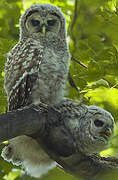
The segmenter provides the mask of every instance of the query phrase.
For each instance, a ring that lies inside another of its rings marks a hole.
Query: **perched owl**
[[[113,132],[114,124],[114,120],[111,114],[103,109],[99,107],[95,106],[88,106],[79,104],[69,99],[64,99],[56,105],[51,106],[47,107],[49,108],[50,116],[48,113],[46,117],[48,117],[44,123],[43,119],[43,129],[45,126],[44,132],[41,138],[37,131],[35,137],[36,141],[30,137],[25,136],[20,136],[15,138],[11,140],[11,144],[4,148],[2,152],[2,156],[6,159],[13,162],[17,165],[22,164],[25,168],[27,172],[33,176],[37,177],[45,173],[57,164],[51,161],[48,156],[41,148],[39,144],[43,142],[43,147],[46,146],[49,151],[56,153],[60,157],[68,157],[75,154],[81,155],[82,154],[86,156],[91,155],[98,153],[103,150],[109,147],[109,143]],[[57,114],[57,118],[53,115],[57,111],[60,115]],[[38,111],[38,105],[35,110]],[[50,163],[50,166],[46,166]],[[40,105],[39,108],[40,110]]]
[[[8,100],[8,104],[9,110],[17,109],[32,103],[37,104],[41,101],[42,102],[48,104],[55,104],[59,102],[62,98],[64,94],[65,85],[67,76],[70,57],[66,37],[66,32],[65,19],[63,15],[59,9],[55,6],[50,5],[46,4],[36,4],[28,8],[22,16],[20,20],[20,39],[17,45],[12,49],[8,55],[7,61],[5,65],[5,81],[4,86],[7,94]]]
[[[80,104],[69,99],[63,99],[58,105],[54,105],[53,108],[61,113],[61,116],[59,120],[54,122],[47,122],[46,124],[48,131],[45,138],[44,137],[44,142],[46,142],[46,144],[49,148],[55,149],[55,150],[59,155],[63,156],[67,156],[71,155],[70,152],[73,154],[74,153],[82,152],[85,155],[91,155],[94,153],[98,153],[103,150],[109,147],[110,141],[113,134],[114,128],[114,119],[111,114],[107,111],[99,107],[91,105],[92,106],[88,106],[81,104]]]
[[[60,9],[55,6],[47,4],[36,4],[28,8],[22,16],[20,20],[20,39],[18,43],[8,54],[7,61],[5,65],[5,79],[4,84],[5,90],[7,94],[8,103],[8,107],[9,111],[33,104],[37,104],[40,102],[47,104],[58,104],[64,95],[65,86],[67,77],[70,58],[67,42],[66,26],[66,22],[64,17]],[[18,137],[9,141],[10,145],[10,148],[6,147],[3,153],[9,155],[4,157],[9,161],[10,152],[14,152],[16,147],[17,151],[18,150],[15,158],[10,160],[15,164],[19,165],[21,160],[19,156],[19,151],[22,150],[22,154],[29,151],[29,144],[31,152],[30,151],[28,162],[24,163],[23,165],[29,174],[30,173],[32,176],[39,177],[50,169],[55,167],[56,163],[52,161],[44,151],[40,147],[35,140],[29,137],[25,137],[21,136],[23,137]],[[33,173],[31,172],[30,163],[32,168],[33,162],[36,168]],[[35,159],[35,162],[32,161]]]

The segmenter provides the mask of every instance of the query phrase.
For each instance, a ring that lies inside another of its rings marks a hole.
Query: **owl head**
[[[93,106],[89,106],[88,109],[88,111],[85,116],[84,119],[81,119],[79,133],[78,141],[79,139],[78,147],[81,151],[88,155],[92,154],[93,153],[97,153],[109,147],[109,144],[111,137],[113,133],[114,124],[114,120],[111,114],[103,109],[99,107]]]
[[[60,10],[60,9],[55,6],[48,4],[36,4],[31,6],[24,12],[25,13],[21,16],[20,23],[20,39],[25,38],[23,37],[30,38],[28,37],[33,38],[39,39],[42,38],[52,38],[57,37],[63,39],[65,39],[66,33],[66,28],[65,26],[66,22],[64,16]]]

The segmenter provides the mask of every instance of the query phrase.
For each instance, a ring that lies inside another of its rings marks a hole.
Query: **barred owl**
[[[50,169],[54,167],[54,162],[53,164],[50,159],[50,165],[48,168],[46,163],[49,165],[49,159],[47,154],[41,149],[40,144],[47,148],[49,152],[53,152],[59,157],[68,157],[72,155],[81,155],[85,156],[84,163],[85,163],[86,156],[89,156],[99,152],[109,147],[110,140],[112,136],[114,128],[114,120],[111,114],[103,109],[99,107],[95,106],[90,106],[82,105],[69,99],[64,99],[56,105],[46,107],[47,116],[46,114],[47,119],[43,120],[43,135],[44,136],[40,137],[40,132],[35,132],[37,133],[32,135],[35,139],[35,140],[30,137],[25,136],[20,136],[13,139],[11,144],[2,151],[2,156],[6,159],[16,164],[20,163],[27,169],[25,170],[37,178],[41,172],[45,173]],[[40,110],[40,105],[35,107],[36,111]],[[44,160],[45,162],[45,167],[44,164]],[[53,115],[57,113],[57,115]],[[50,114],[47,113],[50,112]],[[58,162],[58,157],[57,160]]]
[[[4,84],[5,90],[7,94],[8,104],[8,108],[10,111],[16,109],[32,104],[37,104],[40,102],[47,104],[58,104],[64,95],[66,80],[68,72],[68,68],[70,59],[66,36],[66,24],[65,19],[61,11],[55,6],[47,4],[36,4],[29,7],[21,17],[20,22],[20,37],[19,41],[8,54],[7,61],[5,65],[5,79]],[[10,154],[16,150],[14,149],[22,149],[22,156],[24,152],[29,152],[29,143],[31,152],[29,154],[29,159],[27,163],[22,163],[28,173],[30,173],[32,176],[39,177],[50,169],[56,166],[56,163],[52,161],[44,151],[40,147],[35,140],[29,137],[22,136],[17,138],[9,140],[9,149],[7,146],[4,150],[5,159],[12,161],[16,165],[20,164],[22,160],[19,156],[19,152],[16,152],[17,156],[11,159]],[[35,157],[35,153],[39,155],[37,159]]]
[[[66,37],[65,19],[60,10],[55,6],[50,5],[46,4],[36,4],[28,8],[22,16],[20,20],[20,39],[17,45],[12,49],[8,55],[7,61],[5,65],[5,89],[7,94],[9,110],[20,108],[21,106],[25,106],[32,103],[37,104],[41,101],[42,102],[48,104],[53,104],[58,103],[64,94],[65,83],[68,72],[69,58],[70,60],[69,54]]]
[[[49,125],[47,121],[46,127],[47,125],[48,132],[45,138],[44,137],[44,141],[49,148],[50,149],[55,150],[59,155],[63,156],[67,156],[72,155],[72,154],[81,152],[85,155],[91,155],[94,153],[98,153],[105,149],[109,147],[111,138],[113,134],[114,128],[114,119],[112,115],[107,111],[99,107],[93,105],[89,106],[84,105],[69,99],[64,98],[58,105],[55,105],[51,108],[61,113],[61,117],[58,121],[52,122],[52,120],[50,120]]]

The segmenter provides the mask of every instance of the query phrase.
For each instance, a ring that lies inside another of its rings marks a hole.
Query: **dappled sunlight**
[[[101,104],[102,107],[104,107],[104,104],[102,105],[103,102],[109,103],[109,104],[117,110],[118,110],[118,89],[113,88],[109,88],[99,87],[101,88],[96,88],[98,89],[88,91],[88,94],[87,92],[86,97],[89,97],[90,99],[90,103],[93,104],[93,103],[96,104]]]

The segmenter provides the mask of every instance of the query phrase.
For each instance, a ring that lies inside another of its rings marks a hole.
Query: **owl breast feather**
[[[54,51],[48,48],[44,48],[46,49],[44,50],[41,62],[39,69],[38,78],[36,82],[32,91],[33,93],[33,103],[38,104],[40,101],[47,104],[54,104],[59,103],[62,98],[63,98],[65,90],[66,80],[67,80],[68,68],[69,62],[68,64],[69,57],[65,52],[65,54],[61,52],[56,54]]]

